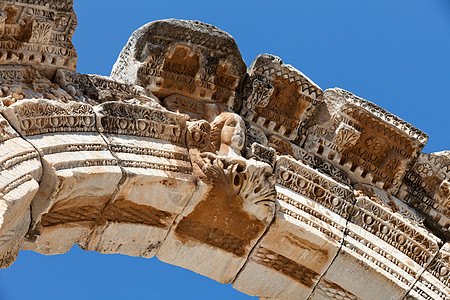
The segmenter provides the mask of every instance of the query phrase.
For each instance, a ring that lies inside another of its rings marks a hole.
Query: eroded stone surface
[[[344,231],[349,213],[354,202],[354,195],[350,188],[337,182],[299,162],[282,155],[277,159],[275,174],[277,182],[276,186],[278,207],[275,219],[264,236],[255,247],[246,264],[233,284],[233,287],[248,294],[279,299],[306,299],[329,266],[338,252],[344,237]]]
[[[13,0],[0,2],[0,65],[31,65],[38,69],[41,74],[49,78],[53,77],[57,69],[64,69],[75,70],[77,58],[71,39],[77,24],[76,16],[73,10],[73,0],[67,0],[52,1],[44,0]]]
[[[298,140],[302,142],[304,138],[304,133],[311,117],[318,105],[322,100],[322,90],[305,75],[290,65],[284,64],[279,57],[267,54],[262,54],[257,57],[249,68],[249,78],[245,89],[244,102],[241,113],[244,119],[249,122],[257,125],[270,134],[277,134],[289,140]]]
[[[235,289],[267,299],[449,299],[449,152],[420,154],[428,135],[372,103],[340,89],[322,90],[302,73],[272,54],[259,55],[247,71],[234,39],[216,27],[196,21],[170,20],[156,21],[143,26],[133,34],[114,66],[111,77],[75,73],[76,54],[70,41],[76,22],[71,1],[43,1],[13,0],[0,2],[0,228],[0,267],[7,267],[13,262],[19,249],[30,249],[46,254],[63,253],[76,243],[86,250],[146,257],[158,256],[163,261],[187,268],[223,283],[233,282]]]
[[[427,216],[427,225],[443,238],[449,240],[450,236],[449,230],[450,222],[450,151],[444,151],[436,153],[421,153],[411,168],[406,173],[397,196],[408,204]]]
[[[341,89],[335,88],[324,91],[324,104],[316,115],[313,123],[318,124],[311,127],[308,131],[308,136],[304,146],[306,150],[315,154],[344,170],[354,183],[361,182],[374,185],[391,193],[396,193],[410,162],[417,157],[429,137],[418,129],[370,102]]]
[[[431,300],[433,299],[446,300],[450,299],[450,244],[446,243],[440,250],[439,252],[427,269],[421,276],[420,278],[408,295],[405,299]]]
[[[113,79],[144,86],[157,96],[163,98],[174,93],[209,102],[223,103],[231,107],[238,107],[240,103],[240,97],[237,93],[242,84],[245,74],[246,67],[234,39],[227,33],[214,26],[197,21],[193,21],[169,19],[151,22],[138,29],[133,33],[114,66],[111,75]]]
[[[245,133],[244,121],[237,115],[232,113],[221,113],[211,124],[212,129],[211,142],[215,153],[207,152],[192,152],[191,157],[194,169],[194,173],[200,181],[194,194],[183,211],[177,219],[168,236],[157,255],[160,260],[185,267],[223,283],[230,283],[244,263],[249,252],[263,233],[273,218],[275,206],[275,199],[274,181],[271,167],[267,164],[251,160],[247,160],[239,156],[244,145]]]
[[[421,223],[423,219],[418,213],[387,193],[372,186],[360,184],[355,187],[355,193],[357,200],[347,227],[348,232],[342,247],[335,260],[322,279],[318,286],[331,283],[341,287],[345,291],[357,296],[362,299],[403,299],[419,277],[425,270],[438,252],[441,243],[439,239],[425,229]],[[317,288],[311,299],[315,299],[315,294],[324,294]]]
[[[23,249],[31,249],[46,254],[57,254],[66,252],[95,226],[101,210],[114,192],[122,174],[116,160],[107,149],[107,144],[97,131],[96,126],[96,119],[93,108],[89,105],[76,102],[62,103],[45,99],[21,100],[5,108],[3,112],[8,118],[12,124],[40,153],[43,166],[43,174],[38,193],[31,204],[32,216],[31,231],[29,235],[29,243],[25,244]]]
[[[42,169],[37,151],[28,143],[19,136],[2,116],[0,116],[0,221],[0,268],[8,267],[16,258],[19,250],[23,243],[23,239],[29,228],[30,224],[30,204],[39,187],[38,183],[41,177]]]
[[[185,144],[186,128],[186,121],[182,115],[163,110],[133,104],[113,102],[105,102],[98,107],[99,121],[103,135],[108,142],[111,153],[116,157],[123,172],[123,176],[117,192],[103,210],[102,214],[107,222],[103,225],[98,227],[87,242],[82,247],[87,250],[93,250],[105,253],[119,253],[136,256],[152,257],[159,248],[175,218],[182,210],[196,188],[188,151]]]

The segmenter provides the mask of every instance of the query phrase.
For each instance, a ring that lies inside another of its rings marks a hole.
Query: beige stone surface
[[[24,249],[30,249],[47,254],[55,254],[64,253],[81,238],[80,231],[84,234],[90,232],[85,227],[92,229],[96,222],[100,211],[115,191],[122,174],[116,160],[107,149],[107,145],[96,129],[96,120],[93,108],[88,105],[75,102],[64,103],[43,99],[21,100],[4,109],[4,113],[15,127],[40,154],[43,167],[43,173],[38,192],[31,205],[32,215],[31,231]],[[60,238],[49,237],[54,235]],[[47,233],[51,235],[46,237]]]
[[[244,101],[241,114],[245,120],[262,128],[266,133],[278,135],[288,140],[304,140],[304,133],[315,110],[322,100],[322,90],[318,86],[302,73],[290,65],[284,64],[279,57],[268,54],[261,54],[256,58],[248,69],[249,77],[245,87],[244,97]]]
[[[1,87],[0,94],[1,101],[4,106],[9,106],[17,101],[25,99],[40,99],[44,98],[61,102],[67,102],[72,100],[71,96],[67,93],[59,86],[40,74],[34,66],[4,65],[0,65],[0,83]]]
[[[223,283],[228,283],[233,280],[244,263],[248,254],[266,229],[273,217],[275,206],[275,193],[272,167],[268,164],[252,160],[246,160],[241,155],[241,151],[244,146],[245,134],[244,122],[238,115],[230,113],[221,113],[211,124],[211,148],[216,153],[208,152],[202,153],[193,148],[190,154],[194,170],[198,183],[195,191],[182,213],[178,216],[167,237],[157,254],[158,259],[166,262],[187,268]]]
[[[446,300],[450,299],[450,245],[447,241],[440,250],[426,270],[410,291],[406,299],[413,299],[428,300],[432,299],[441,300]]]
[[[304,147],[307,151],[317,155],[326,161],[331,163],[345,171],[353,183],[367,183],[378,187],[394,194],[398,191],[403,177],[409,165],[418,155],[426,143],[428,136],[420,130],[372,103],[339,88],[335,88],[324,91],[324,104],[315,116],[313,121],[314,125],[308,129],[307,137]]]
[[[347,212],[354,202],[353,192],[350,188],[337,182],[299,162],[284,156],[280,156],[277,161],[275,171],[277,182],[276,188],[278,206],[274,221],[252,252],[247,262],[233,283],[233,287],[245,293],[262,297],[272,297],[278,299],[306,299],[310,294],[320,278],[328,268],[337,254],[343,241],[348,216]],[[256,275],[259,280],[254,280]]]
[[[247,70],[233,37],[214,26],[196,21],[164,20],[148,23],[133,33],[113,68],[111,77],[75,73],[76,53],[71,41],[76,23],[72,0],[10,0],[0,2],[0,268],[8,267],[16,258],[20,248],[47,254],[65,253],[76,243],[86,250],[151,258],[155,256],[166,262],[184,267],[262,299],[449,299],[450,249],[449,242],[450,152],[420,153],[428,137],[425,133],[374,104],[339,88],[323,91],[312,80],[274,55],[264,54],[258,56]]]
[[[71,40],[77,24],[77,19],[73,7],[73,0],[67,0],[49,1],[39,0],[37,1],[4,1],[0,2],[0,11],[2,15],[0,22],[0,65],[31,65],[37,68],[41,74],[49,78],[53,77],[57,69],[63,69],[76,70],[77,57],[76,52]]]
[[[433,226],[434,231],[438,232],[443,239],[450,239],[449,227],[450,223],[450,151],[443,151],[434,153],[421,153],[418,157],[413,166],[406,172],[399,190],[397,196],[409,205],[425,215],[427,218],[427,222]]]
[[[201,168],[206,171],[213,182],[207,183],[200,183],[185,209],[178,217],[167,238],[157,253],[157,257],[162,261],[184,267],[223,283],[230,283],[245,262],[247,256],[272,219],[274,211],[274,201],[273,183],[270,178],[271,170],[269,165],[255,161],[241,161],[227,165],[219,158],[207,163]]]
[[[89,241],[81,246],[86,250],[93,250],[103,253],[118,253],[136,256],[151,257],[155,254],[164,240],[173,221],[185,206],[196,188],[188,151],[185,145],[186,123],[184,116],[167,111],[131,104],[106,102],[98,107],[99,117],[99,123],[105,139],[108,143],[112,154],[116,157],[123,172],[123,176],[111,201],[103,208],[102,215],[106,220],[105,224],[97,227],[90,237]]]
[[[343,246],[335,260],[322,279],[329,283],[336,284],[346,291],[362,299],[403,299],[437,254],[441,244],[441,240],[425,229],[421,223],[424,219],[419,214],[397,199],[387,193],[372,186],[360,184],[355,187],[355,192],[357,200],[347,227],[347,233]],[[317,287],[315,293],[320,293]]]
[[[41,177],[42,171],[38,153],[33,147],[19,136],[2,116],[0,116],[0,221],[0,268],[8,267],[16,258],[19,250],[22,245],[24,237],[28,230],[30,225],[30,205],[32,200],[39,188],[38,183]]]
[[[134,32],[122,51],[111,72],[111,78],[128,83],[140,85],[148,89],[161,99],[175,93],[201,101],[222,103],[230,107],[239,107],[241,100],[236,91],[240,89],[246,72],[246,67],[233,37],[227,33],[214,26],[197,21],[168,19],[151,22],[143,26]]]

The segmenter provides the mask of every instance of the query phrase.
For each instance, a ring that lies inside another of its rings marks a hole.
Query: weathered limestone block
[[[160,100],[141,86],[134,85],[116,81],[106,76],[82,74],[67,70],[59,69],[56,73],[55,80],[59,86],[60,86],[77,101],[94,105],[98,105],[105,102],[115,101],[119,102],[146,106],[152,108],[164,109],[160,104]]]
[[[322,278],[315,288],[314,294],[307,299],[322,300],[336,299],[343,300],[362,300],[360,298],[336,284],[332,282],[328,281]],[[378,294],[374,299],[384,299],[382,298],[378,298]],[[341,274],[344,276],[344,273]]]
[[[184,116],[176,113],[140,105],[116,102],[105,102],[96,107],[99,118],[100,130],[107,141],[111,151],[118,161],[123,173],[123,177],[113,198],[103,209],[102,215],[106,222],[97,228],[88,241],[81,245],[86,250],[93,250],[103,253],[117,253],[145,257],[152,257],[159,248],[175,218],[182,210],[196,188],[188,151],[185,144],[186,128],[186,122]]]
[[[245,129],[243,120],[237,115],[232,113],[222,113],[211,124],[211,140],[215,153],[210,152],[192,151],[191,158],[198,183],[197,188],[187,205],[173,225],[168,236],[156,255],[160,260],[189,269],[223,283],[230,283],[244,263],[250,251],[272,220],[275,208],[275,192],[272,168],[267,164],[253,160],[246,160],[240,156],[245,141]]]
[[[57,100],[61,102],[67,102],[74,99],[56,84],[44,77],[40,75],[38,71],[33,67],[28,66],[6,65],[0,65],[0,95],[2,103],[6,106],[8,106],[18,101],[25,99],[31,99],[35,98],[39,99],[43,98],[53,100]]]
[[[433,229],[436,233],[440,233],[444,239],[450,240],[450,235],[449,231],[450,223],[450,151],[444,151],[435,153],[421,153],[411,168],[406,173],[396,197],[401,199],[409,205],[427,216],[427,225]]]
[[[310,118],[322,100],[322,90],[314,83],[302,73],[290,65],[284,64],[281,59],[275,56],[267,54],[262,54],[257,57],[249,68],[249,77],[246,84],[244,96],[244,101],[241,112],[242,117],[251,124],[255,124],[264,130],[268,134],[275,134],[292,141],[297,140],[301,143],[304,139],[304,134]]]
[[[450,244],[446,242],[427,269],[416,283],[406,298],[408,300],[416,299],[419,300],[450,300]]]
[[[344,292],[354,295],[361,299],[403,299],[416,281],[425,270],[439,250],[440,240],[425,229],[421,223],[423,218],[410,208],[397,199],[387,193],[372,186],[360,184],[354,187],[357,200],[347,227],[347,234],[342,248],[333,263],[322,278],[311,299],[324,299],[323,290],[321,286],[333,284],[340,287]]]
[[[100,219],[100,211],[110,198],[114,192],[122,174],[116,160],[107,149],[107,144],[97,131],[94,110],[90,105],[74,102],[64,103],[43,99],[21,100],[4,109],[3,113],[11,123],[40,153],[43,166],[43,174],[38,193],[33,200],[31,209],[32,219],[32,229],[28,236],[28,242],[22,247],[46,254],[57,254],[67,252],[73,244],[86,237]]]
[[[30,204],[38,189],[42,171],[38,153],[32,146],[18,135],[4,118],[0,114],[0,268],[7,267],[13,263],[16,258],[24,237],[30,226]]]
[[[34,66],[43,75],[49,78],[53,77],[57,69],[64,69],[75,70],[77,58],[71,39],[77,24],[76,16],[73,10],[73,0],[50,1],[46,0],[10,0],[0,2],[0,65],[23,65]]]
[[[308,166],[286,156],[280,156],[277,160],[275,171],[278,206],[274,221],[252,252],[247,262],[233,283],[233,287],[247,294],[278,299],[306,299],[311,293],[314,287],[330,265],[337,254],[343,241],[347,221],[354,203],[354,194],[350,188],[333,180]]]
[[[198,101],[178,94],[172,94],[164,99],[163,103],[166,108],[172,111],[181,113],[187,116],[190,121],[203,120],[210,122],[212,122],[216,116],[218,116],[220,113],[228,111],[227,106],[221,103],[206,103],[202,101]]]
[[[175,93],[201,101],[222,103],[230,107],[239,107],[241,99],[238,93],[241,88],[243,79],[246,73],[246,67],[235,41],[232,36],[216,27],[197,21],[191,21],[170,19],[156,21],[146,24],[133,33],[114,66],[111,75],[112,79],[143,86],[161,99]]]
[[[313,122],[317,124],[308,129],[308,136],[304,146],[306,150],[319,156],[323,159],[346,171],[353,183],[361,182],[371,184],[392,194],[396,193],[401,183],[402,178],[409,164],[418,155],[428,139],[426,134],[404,121],[372,103],[341,89],[335,88],[324,91],[324,104],[318,112]]]
[[[261,161],[268,164],[273,167],[274,167],[276,160],[277,156],[276,152],[273,148],[266,146],[264,146],[256,142],[253,142],[247,150],[246,158],[252,158],[256,160]]]
[[[184,267],[263,299],[385,299],[450,300],[450,248],[449,244],[450,208],[450,152],[420,154],[428,135],[371,103],[339,88],[323,91],[301,72],[272,55],[260,54],[247,71],[233,37],[215,27],[197,21],[165,20],[152,22],[134,32],[115,64],[110,77],[75,73],[76,54],[70,39],[77,24],[71,0],[0,0],[0,182],[0,268],[12,264],[20,248],[47,254],[65,253],[75,242],[85,250],[145,257],[156,256],[166,262]]]
[[[340,169],[331,164],[324,161],[315,155],[308,152],[304,149],[288,141],[276,136],[271,136],[268,142],[269,145],[274,148],[277,152],[282,154],[291,156],[297,160],[322,173],[332,178],[332,179],[345,185],[351,185],[351,182],[346,173]]]

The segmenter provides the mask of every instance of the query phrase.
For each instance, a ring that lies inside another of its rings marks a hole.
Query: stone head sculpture
[[[218,155],[229,156],[240,156],[244,145],[245,139],[245,124],[241,117],[234,113],[225,112],[216,117],[211,124],[212,129],[211,132],[211,140],[215,149],[216,149]]]
[[[71,39],[76,27],[77,21],[76,16],[73,10],[73,0],[50,1],[42,0],[9,0],[11,1],[0,1],[0,65],[14,65],[33,66],[43,75],[52,79],[57,69],[66,69],[75,71],[77,58],[76,53]]]

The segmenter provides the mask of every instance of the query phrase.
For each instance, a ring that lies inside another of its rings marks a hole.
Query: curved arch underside
[[[417,128],[370,102],[339,88],[323,90],[302,73],[276,56],[262,53],[247,70],[233,37],[213,26],[196,21],[164,20],[149,23],[135,31],[119,56],[110,77],[75,73],[76,54],[70,41],[77,22],[71,1],[2,1],[0,20],[0,80],[2,85],[0,127],[0,267],[9,267],[21,248],[45,254],[62,254],[77,243],[82,249],[150,258],[156,256],[162,261],[189,269],[223,283],[232,283],[237,290],[266,299],[449,299],[450,152],[420,153],[429,137]]]

